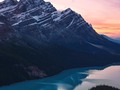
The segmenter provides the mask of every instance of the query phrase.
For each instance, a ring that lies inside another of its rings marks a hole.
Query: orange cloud
[[[103,24],[99,23],[100,24],[96,23],[95,25],[95,22],[93,26],[98,33],[107,35],[108,36],[115,38],[120,38],[120,24],[109,24],[101,23]]]

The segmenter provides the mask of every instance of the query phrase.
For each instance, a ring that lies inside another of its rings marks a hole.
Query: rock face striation
[[[55,7],[49,2],[46,2],[42,0],[21,0],[18,2],[15,0],[6,0],[0,3],[0,72],[2,72],[0,75],[0,85],[5,85],[15,83],[15,82],[41,78],[52,75],[57,74],[57,73],[66,69],[76,68],[85,66],[89,66],[104,65],[119,61],[120,59],[120,45],[116,43],[110,41],[105,38],[97,33],[90,24],[87,23],[80,14],[78,14],[69,8],[63,11],[57,11]]]

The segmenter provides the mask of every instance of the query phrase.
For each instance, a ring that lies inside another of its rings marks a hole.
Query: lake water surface
[[[113,86],[119,88],[120,88],[120,65],[111,65],[113,66],[103,67],[96,67],[90,68],[74,69],[65,71],[55,76],[47,78],[40,80],[35,80],[26,82],[18,83],[13,85],[2,87],[1,86],[0,90],[87,90],[97,85],[102,85],[100,84],[105,85]]]

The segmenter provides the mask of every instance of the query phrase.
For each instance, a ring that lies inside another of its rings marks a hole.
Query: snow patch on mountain
[[[0,25],[3,25],[5,23],[1,22],[0,21]]]

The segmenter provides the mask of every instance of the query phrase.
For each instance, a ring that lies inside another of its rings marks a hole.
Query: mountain
[[[0,9],[1,9],[12,6],[17,4],[17,0],[4,0],[4,1],[0,3]]]
[[[118,43],[120,44],[120,39],[113,39],[105,35],[102,35],[103,37],[113,42]]]
[[[14,0],[4,0],[0,5],[0,72],[2,72],[0,75],[0,85],[6,85],[21,81],[42,78],[48,76],[54,75],[66,69],[82,67],[93,66],[97,66],[109,64],[119,62],[120,58],[120,45],[109,40],[105,38],[100,35],[93,29],[92,25],[87,23],[80,14],[78,14],[69,8],[63,11],[57,11],[55,7],[49,2],[46,2],[42,0],[21,0],[18,2]]]

